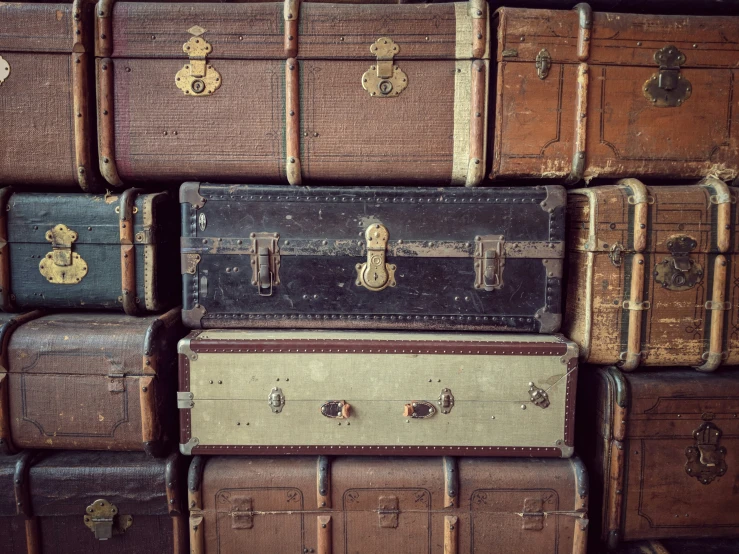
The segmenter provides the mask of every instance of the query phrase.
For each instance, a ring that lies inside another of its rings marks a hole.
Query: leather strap
[[[134,230],[134,216],[133,211],[136,197],[143,191],[131,188],[123,192],[120,198],[119,211],[119,223],[121,254],[121,275],[122,301],[124,312],[128,315],[139,315],[141,311],[139,307],[140,299],[136,297],[136,278]]]

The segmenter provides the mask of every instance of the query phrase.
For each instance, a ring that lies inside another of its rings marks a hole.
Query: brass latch
[[[535,62],[535,66],[537,70],[537,74],[539,79],[544,80],[548,76],[552,63],[551,57],[549,53],[546,49],[543,49],[537,54]]]
[[[368,227],[365,233],[367,248],[367,262],[360,264],[356,264],[357,274],[356,286],[363,286],[371,291],[380,291],[389,286],[393,287],[397,285],[394,276],[396,265],[386,263],[386,250],[389,237],[389,232],[383,224],[373,224]]]
[[[449,414],[454,406],[454,397],[451,390],[447,388],[443,388],[441,392],[437,403],[440,407],[440,412],[443,414]]]
[[[118,510],[116,506],[104,499],[98,499],[86,508],[86,514],[84,517],[84,524],[93,531],[96,539],[101,540],[108,540],[115,534],[120,534],[127,530],[133,523],[133,519],[131,515],[118,515]]]
[[[704,485],[710,484],[715,478],[724,475],[727,469],[725,458],[727,452],[726,448],[718,444],[722,434],[721,430],[711,422],[705,422],[692,433],[695,440],[695,445],[686,448],[685,454],[688,460],[685,465],[685,470],[687,474],[698,479]]]
[[[250,252],[252,271],[252,285],[256,285],[260,296],[271,296],[273,293],[273,287],[280,284],[279,276],[280,256],[280,251],[278,243],[279,239],[279,234],[275,233],[251,233],[252,244]]]
[[[398,496],[383,496],[379,498],[378,513],[379,527],[384,528],[398,528],[399,510]]]
[[[365,72],[362,78],[362,87],[369,92],[371,96],[386,97],[398,96],[407,86],[407,75],[392,61],[401,48],[390,38],[383,37],[378,39],[370,47],[370,51],[377,56],[376,65],[371,66],[369,70]]]
[[[186,94],[194,96],[212,95],[221,85],[221,77],[218,71],[211,65],[207,63],[206,56],[211,53],[212,47],[201,35],[207,31],[201,27],[195,26],[188,30],[193,35],[183,46],[183,50],[190,58],[189,62],[176,75],[176,86]]]
[[[281,412],[285,405],[286,401],[285,397],[281,389],[276,387],[271,390],[268,399],[268,403],[273,413],[281,413]]]
[[[691,84],[680,72],[680,67],[686,60],[686,56],[673,45],[669,45],[659,50],[654,54],[654,58],[659,67],[659,71],[647,80],[643,87],[644,95],[655,107],[674,107],[679,106],[691,96],[692,90]]]
[[[667,257],[661,262],[656,264],[653,273],[656,282],[660,283],[662,287],[672,291],[681,291],[690,289],[702,280],[703,272],[702,266],[690,257],[690,252],[697,246],[697,242],[690,237],[681,235],[669,238],[666,245],[672,255]]]
[[[503,287],[503,279],[502,279],[505,262],[504,252],[505,242],[504,236],[499,235],[476,236],[475,241],[474,263],[475,273],[475,288],[490,291]]]
[[[9,76],[10,72],[10,64],[0,56],[0,84],[1,86]]]
[[[72,253],[72,244],[78,239],[78,234],[63,224],[59,224],[45,233],[46,240],[52,243],[52,249],[39,264],[39,271],[51,284],[78,284],[87,274],[88,270],[87,263],[76,253]]]
[[[545,410],[550,404],[547,392],[544,390],[536,386],[534,382],[530,382],[528,391],[531,400],[533,404]]]

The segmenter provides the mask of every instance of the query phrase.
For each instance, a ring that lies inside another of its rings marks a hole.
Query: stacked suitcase
[[[484,0],[461,2],[156,2],[76,0],[72,3],[0,4],[0,429],[0,543],[7,552],[345,553],[354,552],[583,552],[613,549],[666,552],[727,547],[665,540],[738,537],[736,444],[739,404],[739,358],[736,263],[739,150],[736,93],[739,17],[722,4],[658,3],[639,15],[642,6],[624,2],[487,4]]]

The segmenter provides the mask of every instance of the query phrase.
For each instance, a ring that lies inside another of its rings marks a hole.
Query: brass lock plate
[[[726,473],[727,469],[725,458],[727,451],[725,447],[719,445],[722,432],[713,422],[705,422],[693,432],[695,444],[686,448],[685,454],[688,460],[685,465],[685,470],[688,475],[697,479],[703,484],[707,485]]]
[[[552,63],[551,57],[549,53],[546,49],[542,49],[537,55],[535,62],[538,78],[542,80],[546,79],[549,73]]]
[[[71,285],[77,284],[88,274],[88,264],[82,259],[78,253],[72,251],[72,244],[78,239],[78,234],[63,224],[59,224],[46,232],[45,239],[52,243],[53,250],[47,254],[39,263],[39,271],[49,283]]]
[[[1,86],[8,77],[9,77],[10,73],[10,63],[0,56],[0,84]]]
[[[389,235],[387,228],[381,224],[373,224],[366,229],[365,234],[367,249],[367,262],[356,265],[357,275],[356,286],[363,286],[371,291],[380,291],[389,286],[396,287],[395,275],[396,265],[386,263],[386,252]]]
[[[658,50],[654,55],[655,62],[659,65],[659,71],[651,76],[644,85],[643,90],[645,97],[656,107],[678,107],[692,95],[692,85],[680,72],[680,67],[686,60],[686,56],[672,44]]]
[[[398,96],[407,86],[408,82],[407,76],[393,61],[394,56],[398,54],[400,47],[391,38],[382,37],[370,46],[370,51],[377,56],[377,63],[364,73],[362,79],[362,86],[371,96],[385,98]]]
[[[221,86],[221,75],[212,65],[207,62],[207,57],[212,51],[212,47],[201,35],[207,31],[198,25],[188,30],[193,36],[183,46],[184,53],[188,54],[190,60],[176,75],[175,84],[184,94],[192,96],[206,96],[211,95]]]
[[[653,273],[656,282],[660,283],[662,287],[672,291],[683,291],[692,288],[703,279],[703,267],[690,257],[690,252],[698,245],[695,240],[687,236],[676,236],[668,239],[667,246],[672,255],[665,258],[660,262],[656,264]]]
[[[104,499],[98,499],[86,508],[86,514],[83,519],[86,526],[93,531],[96,539],[101,540],[108,540],[115,534],[120,534],[126,531],[133,523],[133,517],[130,515],[119,515],[117,507]]]

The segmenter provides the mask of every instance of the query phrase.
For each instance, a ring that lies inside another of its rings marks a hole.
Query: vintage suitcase
[[[573,182],[600,177],[631,177],[698,178],[710,176],[732,181],[739,173],[739,140],[735,130],[739,124],[739,110],[732,109],[739,51],[739,18],[592,13],[588,4],[582,3],[569,11],[500,8],[493,19],[498,28],[496,109],[492,177],[551,177]]]
[[[109,183],[157,181],[214,180],[225,182],[277,182],[299,184],[304,180],[388,183],[389,178],[397,182],[474,185],[484,178],[487,107],[488,13],[485,0],[456,3],[390,5],[279,2],[218,4],[198,3],[132,3],[101,0],[98,6],[97,65],[100,169]]]
[[[728,370],[706,375],[681,369],[625,374],[613,367],[582,371],[580,421],[588,433],[579,437],[578,448],[588,458],[594,486],[594,504],[602,509],[602,537],[612,548],[620,541],[670,538],[739,537],[739,513],[736,509],[737,485],[739,478],[737,455],[739,448],[739,371]]]
[[[193,332],[179,343],[179,374],[180,450],[185,454],[302,454],[377,454],[503,456],[572,456],[573,450],[577,363],[577,346],[559,336],[487,334],[440,334],[397,332],[216,330]]]
[[[565,196],[563,187],[454,189],[408,188],[311,188],[221,185],[185,183],[180,190],[182,225],[183,321],[192,328],[235,327],[323,327],[500,330],[547,333],[556,332],[560,325]]]
[[[299,456],[286,458],[244,457],[194,457],[188,478],[191,553],[197,554],[259,554],[268,552],[361,553],[401,552],[438,554],[548,552],[586,554],[588,487],[586,470],[578,458],[567,460],[468,458],[335,458]]]
[[[4,3],[0,4],[0,119],[2,126],[0,137],[0,182],[23,188],[28,186],[71,187],[78,185],[87,191],[99,184],[96,160],[93,156],[94,134],[94,104],[92,86],[93,3],[86,0],[75,0],[75,3]]]
[[[35,544],[27,550],[28,554],[88,554],[94,552],[103,552],[113,554],[186,554],[188,550],[187,525],[184,502],[186,471],[182,458],[175,454],[163,459],[152,459],[141,453],[93,452],[67,452],[36,454],[27,471],[28,478],[20,487],[26,498],[30,498],[30,511],[34,517],[37,530],[31,537]],[[11,552],[27,552],[19,549]]]
[[[29,450],[12,456],[0,457],[0,544],[5,554],[20,554],[24,553],[35,554],[39,553],[37,541],[38,534],[35,520],[31,516],[29,497],[25,493],[25,486],[27,482],[29,462],[32,454]]]
[[[0,402],[7,407],[0,429],[5,431],[4,441],[12,448],[111,450],[142,450],[157,456],[176,441],[176,409],[175,405],[176,367],[175,344],[183,335],[177,308],[161,316],[138,318],[109,314],[58,314],[41,317],[20,325],[13,331],[2,328],[7,373],[0,374],[0,390],[5,395]]]
[[[168,193],[142,194],[139,189],[128,189],[120,195],[51,194],[47,193],[14,193],[10,187],[0,190],[0,305],[5,312],[36,308],[81,309],[110,309],[124,311],[130,315],[162,311],[176,304],[179,291],[176,269],[176,203]]]
[[[619,554],[693,554],[697,553],[704,554],[739,554],[739,540],[735,539],[696,539],[692,540],[678,539],[673,540],[655,541],[639,541],[623,543],[615,552]]]
[[[616,185],[574,190],[568,197],[568,267],[566,311],[563,333],[579,344],[582,360],[598,364],[620,363],[623,369],[629,371],[640,365],[691,365],[702,371],[711,371],[722,364],[739,364],[739,293],[737,247],[737,222],[736,201],[739,191],[715,179],[705,179],[697,185],[646,187],[636,179],[624,179]]]

